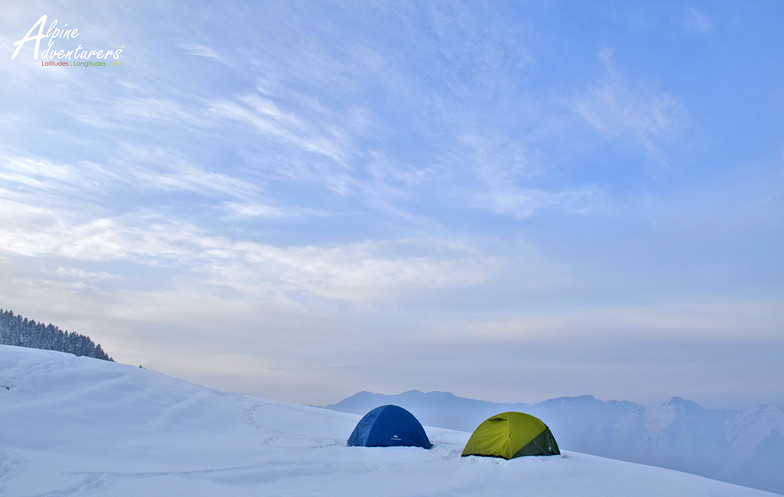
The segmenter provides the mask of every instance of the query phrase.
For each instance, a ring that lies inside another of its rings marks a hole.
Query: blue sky
[[[784,401],[784,132],[784,4],[777,1],[731,2],[333,2],[23,2],[7,3],[0,24],[0,106],[0,307],[94,337],[117,359],[228,390],[311,404],[331,403],[358,391],[444,390],[478,399],[534,402],[557,396],[585,394],[650,403],[676,394],[714,407]],[[13,60],[15,45],[42,15],[79,30],[79,37],[52,41],[59,48],[122,49],[118,67],[44,67],[28,41]]]

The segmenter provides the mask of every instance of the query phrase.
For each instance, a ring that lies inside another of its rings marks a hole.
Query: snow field
[[[602,496],[760,496],[772,494],[673,471],[569,452],[560,457],[528,457],[507,461],[493,458],[459,457],[469,433],[426,427],[434,449],[346,447],[346,440],[361,416],[216,391],[139,368],[55,352],[0,346],[0,495],[11,497],[67,496],[297,496],[308,495],[331,496],[488,496],[499,495]]]

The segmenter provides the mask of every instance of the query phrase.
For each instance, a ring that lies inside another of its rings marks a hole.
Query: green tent
[[[510,459],[522,456],[537,455],[560,455],[559,448],[550,430],[540,419],[524,413],[516,412],[506,412],[491,417],[480,424],[472,434],[463,451],[461,456],[468,456],[472,455],[498,457]]]

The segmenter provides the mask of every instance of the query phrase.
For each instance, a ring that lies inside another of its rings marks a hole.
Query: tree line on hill
[[[24,318],[20,315],[15,315],[12,311],[0,309],[0,344],[65,352],[80,356],[85,356],[110,361],[114,360],[103,351],[100,345],[95,343],[87,336],[77,333],[64,331],[51,324],[46,325]]]

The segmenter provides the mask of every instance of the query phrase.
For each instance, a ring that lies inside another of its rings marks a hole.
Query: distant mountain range
[[[380,405],[394,404],[409,410],[425,425],[472,432],[478,424],[494,414],[507,411],[521,411],[537,416],[548,425],[562,449],[674,469],[725,481],[784,494],[784,405],[768,405],[752,410],[708,409],[690,401],[674,397],[649,408],[629,401],[601,401],[590,395],[552,399],[535,405],[494,403],[458,397],[446,392],[424,392],[413,390],[396,395],[389,395],[361,392],[327,408],[339,411],[362,414]]]

